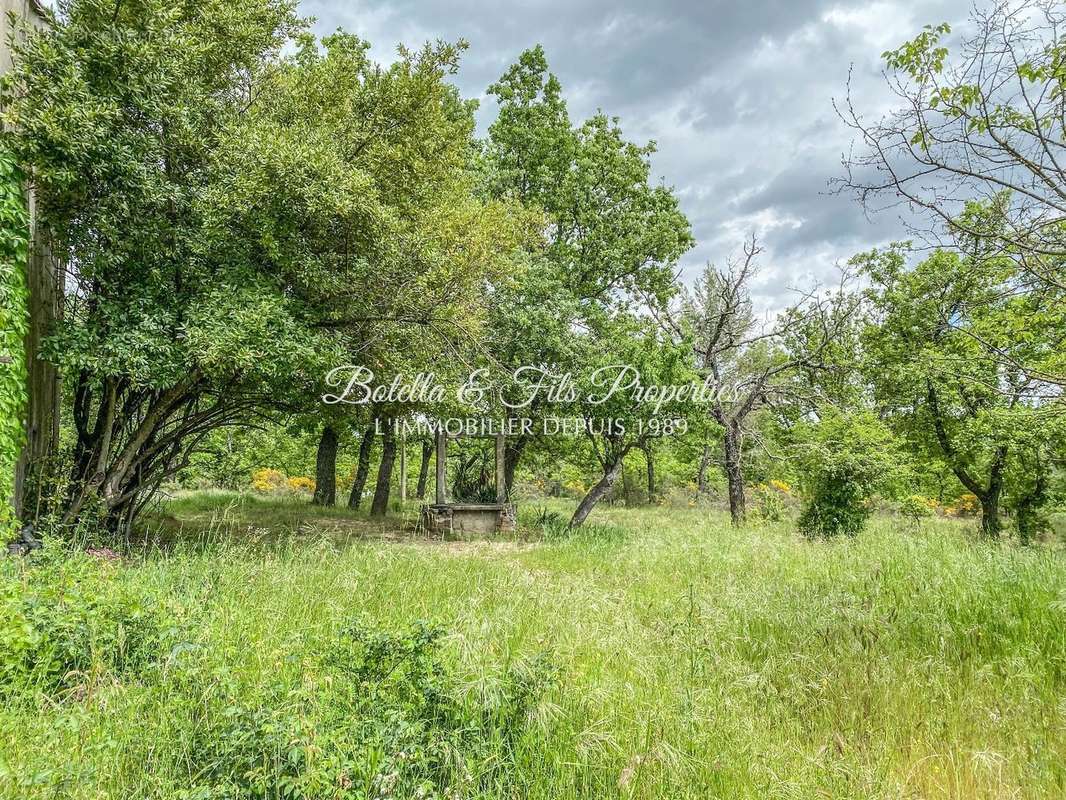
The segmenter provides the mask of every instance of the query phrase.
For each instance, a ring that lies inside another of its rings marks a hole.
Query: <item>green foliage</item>
[[[254,472],[265,469],[277,470],[292,478],[313,476],[315,471],[316,433],[296,427],[278,424],[263,424],[256,427],[232,427],[213,431],[203,439],[187,467],[178,474],[176,481],[185,488],[218,488],[236,491],[246,490],[251,486]],[[346,443],[343,437],[337,464],[338,481],[349,482],[354,469],[355,448],[342,446]]]
[[[0,536],[13,525],[13,512],[9,504],[14,494],[14,471],[25,436],[26,370],[24,338],[28,330],[28,293],[26,275],[28,248],[29,222],[22,188],[22,175],[11,152],[4,145],[0,150]]]
[[[186,776],[165,795],[183,800],[219,798],[315,797],[364,798],[378,796],[445,798],[450,790],[468,797],[482,791],[513,792],[516,778],[513,750],[526,734],[537,705],[555,682],[555,671],[544,657],[517,659],[501,672],[492,698],[469,698],[443,653],[443,631],[421,622],[395,631],[364,621],[312,632],[290,643],[297,670],[274,669],[256,685],[232,665],[234,653],[209,647],[200,600],[212,590],[194,581],[159,582],[143,579],[153,568],[106,561],[52,547],[28,561],[5,559],[0,564],[0,690],[8,713],[34,713],[43,695],[56,707],[88,708],[97,694],[132,694],[166,707],[168,737],[152,735],[153,765],[180,770]],[[57,775],[7,772],[7,752],[0,766],[3,787],[45,785]]]
[[[27,563],[14,559],[0,559],[0,693],[9,698],[38,692],[53,697],[64,691],[87,686],[103,679],[138,679],[160,664],[184,623],[164,598],[144,594],[117,575],[118,567],[104,559],[66,551],[53,544]]]
[[[898,509],[900,514],[917,525],[921,520],[933,516],[933,505],[929,499],[920,495],[915,494],[911,494],[902,499],[899,503]]]
[[[418,622],[410,630],[392,633],[359,621],[340,632],[316,657],[316,682],[287,691],[284,685],[269,685],[259,691],[278,700],[270,705],[251,705],[237,690],[214,697],[207,724],[198,728],[191,744],[192,758],[204,767],[181,798],[340,797],[446,797],[449,790],[473,794],[486,787],[500,788],[515,783],[507,748],[524,732],[529,711],[552,681],[552,672],[544,660],[514,665],[502,679],[502,694],[493,706],[472,707],[463,704],[453,676],[441,657],[442,630]],[[200,672],[193,666],[183,680],[195,682]]]
[[[900,478],[900,456],[896,442],[891,432],[877,417],[868,412],[844,413],[831,408],[819,423],[813,426],[800,451],[802,466],[802,486],[807,500],[798,521],[799,529],[808,536],[834,537],[840,534],[854,536],[862,530],[872,512],[870,502],[875,493],[891,488]]]
[[[632,318],[632,307],[646,304],[660,309],[673,293],[676,262],[693,244],[690,226],[671,188],[653,182],[650,161],[655,143],[636,144],[625,139],[618,119],[599,113],[578,126],[571,122],[558,79],[551,73],[542,47],[527,49],[488,91],[499,103],[499,115],[490,127],[481,166],[486,191],[494,197],[519,203],[528,211],[536,235],[516,257],[516,280],[501,283],[493,294],[487,337],[494,366],[510,371],[526,365],[549,365],[557,375],[571,374],[579,382],[597,365],[631,363],[631,356],[647,368],[645,383],[655,382],[656,349],[667,362],[677,354]],[[516,443],[513,458],[540,449],[552,462],[570,457],[584,469],[591,461],[581,439],[545,441],[546,437],[526,436]],[[617,415],[631,424],[640,411],[632,408],[549,407],[539,398],[516,412],[538,420],[544,416],[582,415],[600,420]],[[600,467],[606,469],[624,455],[638,437],[593,437]],[[525,387],[504,384],[505,395],[518,402],[524,395]]]
[[[752,513],[756,521],[767,522],[779,522],[785,517],[786,508],[780,491],[773,487],[764,484],[760,484],[755,487],[754,493],[755,507]]]
[[[542,233],[545,263],[541,267],[572,296],[610,306],[614,292],[638,292],[659,299],[673,294],[673,264],[693,243],[689,225],[671,188],[652,184],[650,158],[655,150],[654,142],[640,146],[625,140],[618,120],[599,113],[579,126],[572,127],[558,79],[549,71],[544,50],[539,46],[526,51],[488,91],[499,102],[499,114],[489,130],[486,172],[490,191],[496,196],[514,198],[545,215]]]
[[[564,541],[523,543],[350,542],[350,517],[288,500],[251,501],[214,493],[181,498],[165,507],[192,542],[106,568],[95,589],[165,601],[180,633],[158,652],[162,665],[119,675],[103,671],[84,688],[47,701],[28,687],[0,703],[0,794],[4,799],[139,798],[248,797],[379,798],[388,780],[396,781],[392,798],[416,800],[423,781],[430,799],[590,798],[829,797],[841,800],[954,795],[1059,800],[1066,752],[1061,730],[1066,564],[1051,548],[988,547],[969,536],[970,523],[934,518],[915,533],[905,521],[879,516],[855,540],[799,541],[790,523],[734,530],[722,514],[704,509],[600,507],[590,520],[617,528],[619,537],[604,542],[577,531]],[[272,546],[250,542],[249,529],[281,524],[300,535],[280,536]],[[543,505],[565,523],[573,504],[551,500]],[[433,618],[448,635],[416,622]],[[216,528],[224,510],[232,509],[228,527]],[[552,671],[535,654],[550,651]],[[973,753],[996,753],[992,763]]]
[[[157,484],[175,475],[209,432],[277,410],[317,409],[325,371],[356,358],[408,363],[435,349],[431,341],[409,346],[412,329],[470,336],[479,326],[486,284],[508,270],[505,254],[522,237],[506,203],[480,198],[470,169],[474,156],[473,109],[448,82],[464,45],[438,44],[400,53],[397,62],[383,67],[369,60],[367,43],[342,32],[316,40],[289,0],[183,3],[155,0],[133,3],[75,0],[62,4],[56,24],[17,45],[17,66],[3,82],[4,111],[18,158],[33,169],[42,214],[81,287],[45,346],[46,355],[68,375],[76,396],[71,415],[78,435],[62,517],[71,522],[96,502],[113,525],[133,517]]]
[[[630,534],[623,528],[617,525],[606,523],[586,523],[579,527],[570,526],[569,518],[556,510],[545,506],[520,511],[519,522],[521,527],[545,542],[554,543],[570,542],[587,544],[594,543],[608,544],[624,542]]]
[[[931,73],[938,73],[942,71],[945,58],[948,54],[948,50],[940,44],[941,38],[952,30],[946,22],[935,26],[926,25],[921,33],[912,40],[905,43],[895,50],[883,52],[882,57],[891,69],[905,71],[914,78],[919,79]]]
[[[1064,419],[1055,389],[1043,380],[1066,337],[1066,307],[1033,293],[1014,291],[1021,278],[1013,262],[978,242],[967,243],[965,252],[938,251],[909,269],[904,246],[856,257],[855,261],[871,279],[870,316],[863,336],[864,368],[878,406],[917,455],[946,463],[961,486],[981,499],[985,508],[1022,503],[1022,520],[1047,500],[1039,486],[1063,459]],[[995,225],[996,210],[974,204],[968,209],[972,225]],[[1001,525],[997,514],[990,511],[981,519],[986,533],[995,534]]]

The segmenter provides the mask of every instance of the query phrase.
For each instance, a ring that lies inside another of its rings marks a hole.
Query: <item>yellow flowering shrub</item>
[[[255,471],[252,476],[252,489],[255,491],[265,493],[275,492],[286,486],[286,479],[283,473],[277,470],[268,468]]]
[[[971,493],[965,493],[953,504],[944,508],[944,512],[949,516],[962,517],[972,517],[977,515],[980,509],[980,505],[977,497]]]
[[[287,482],[288,488],[296,492],[307,493],[313,493],[315,489],[316,484],[314,480],[310,478],[302,476],[288,478]]]

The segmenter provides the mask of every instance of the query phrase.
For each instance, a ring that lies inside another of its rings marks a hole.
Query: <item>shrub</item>
[[[5,558],[0,566],[0,694],[11,695],[31,688],[51,695],[84,682],[92,676],[106,673],[117,677],[136,676],[155,665],[159,654],[166,651],[166,641],[179,629],[162,598],[151,597],[129,585],[120,575],[121,567],[85,554],[68,554],[53,544],[28,561]]]
[[[271,493],[279,491],[286,486],[286,479],[283,473],[277,470],[268,468],[256,470],[252,476],[252,487],[254,491],[265,493]]]
[[[963,493],[955,503],[945,507],[945,513],[950,516],[961,517],[975,517],[980,511],[980,504],[977,497],[971,493]]]
[[[753,490],[755,505],[753,516],[755,521],[778,522],[783,519],[785,512],[785,507],[780,491],[773,487],[765,484],[757,484]]]
[[[807,536],[821,536],[854,535],[861,531],[871,513],[871,500],[874,494],[889,487],[900,478],[902,459],[892,434],[876,416],[867,412],[846,414],[831,408],[818,424],[810,427],[800,452],[806,502],[799,519],[800,530]]]
[[[898,509],[900,514],[916,524],[925,518],[932,516],[937,505],[936,501],[916,494],[912,494],[900,501]]]
[[[527,729],[532,708],[554,677],[541,659],[515,665],[503,676],[501,693],[490,703],[464,703],[458,681],[444,665],[440,649],[442,630],[423,623],[401,632],[385,631],[358,621],[323,646],[317,658],[317,681],[294,689],[278,683],[254,704],[238,693],[216,696],[209,723],[198,727],[190,755],[205,768],[186,797],[477,797],[481,788],[513,785],[512,745]]]
[[[313,493],[315,489],[315,481],[310,478],[301,476],[288,478],[287,483],[288,488],[294,492],[306,494]]]

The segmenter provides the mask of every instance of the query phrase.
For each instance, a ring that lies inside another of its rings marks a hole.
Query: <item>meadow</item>
[[[1062,550],[987,544],[961,521],[877,518],[855,540],[806,541],[786,522],[732,529],[724,515],[704,509],[599,509],[586,529],[571,535],[553,521],[569,509],[561,500],[523,511],[520,535],[506,541],[441,542],[354,513],[313,510],[305,503],[213,493],[176,499],[150,521],[157,539],[118,559],[52,549],[27,563],[4,558],[0,594],[0,796],[7,798],[439,797],[444,798],[1057,798],[1066,795],[1066,569]]]

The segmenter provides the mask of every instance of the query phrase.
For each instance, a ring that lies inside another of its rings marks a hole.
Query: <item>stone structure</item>
[[[507,502],[504,473],[505,457],[505,438],[502,434],[495,437],[495,469],[496,503],[447,503],[446,483],[447,435],[441,430],[436,437],[436,489],[435,502],[423,506],[421,516],[422,525],[429,534],[445,537],[459,538],[483,536],[514,531],[516,522],[516,510],[514,505]]]

